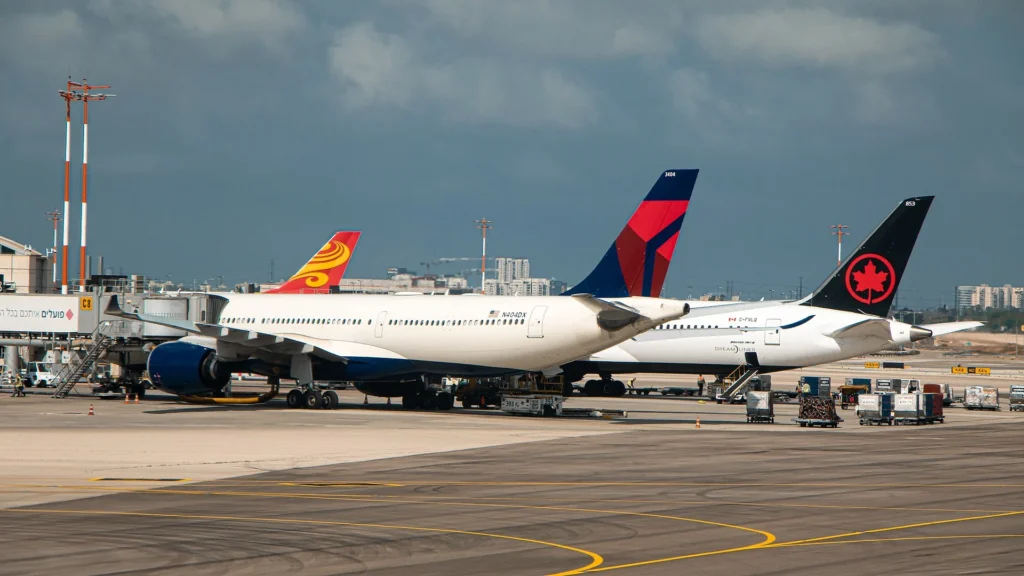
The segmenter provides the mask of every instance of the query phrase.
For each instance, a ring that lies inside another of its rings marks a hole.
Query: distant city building
[[[417,292],[427,294],[443,294],[447,292],[454,294],[459,294],[472,291],[468,288],[468,280],[460,276],[440,276],[432,274],[421,276],[405,273],[397,273],[386,279],[367,279],[345,278],[341,279],[338,285],[330,288],[330,293],[346,293],[385,294],[403,292]],[[278,283],[264,283],[259,286],[261,293],[281,285]]]
[[[498,283],[508,283],[520,278],[530,278],[530,267],[529,260],[525,258],[495,258],[496,277],[495,278]]]
[[[995,287],[984,284],[979,285],[972,285],[956,286],[954,300],[955,306],[959,309],[979,307],[983,309],[1005,309],[1009,308],[1018,309],[1024,309],[1024,287],[1015,287],[1008,284],[1000,287]]]
[[[550,282],[550,292],[552,295],[556,295],[564,293],[568,288],[567,283],[561,280],[551,279]]]

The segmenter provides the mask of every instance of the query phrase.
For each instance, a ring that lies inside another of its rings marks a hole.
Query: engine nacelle
[[[215,350],[196,344],[178,341],[165,343],[158,346],[150,353],[147,365],[148,372],[154,385],[164,391],[179,395],[207,395],[221,390],[230,381],[232,367],[225,363],[218,362]]]

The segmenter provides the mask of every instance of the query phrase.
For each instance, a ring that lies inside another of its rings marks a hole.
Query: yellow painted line
[[[820,546],[846,544],[873,543],[878,543],[908,541],[945,540],[968,539],[994,539],[1017,538],[1024,538],[1024,534],[990,534],[988,535],[959,535],[937,536],[904,537],[850,540],[811,542],[800,544],[782,544],[775,546],[770,546],[768,548],[785,547]]]
[[[0,509],[0,513],[45,514],[68,515],[144,517],[157,518],[171,518],[182,519],[271,523],[300,525],[341,526],[348,527],[388,529],[468,535],[501,539],[557,548],[587,556],[592,560],[589,564],[581,568],[558,573],[552,576],[566,576],[570,574],[577,574],[598,566],[604,562],[600,555],[583,549],[556,543],[533,539],[484,532],[373,523],[363,523],[323,520],[277,518],[211,515],[109,511],[62,510],[54,509],[15,509]]]
[[[784,547],[817,542],[821,542],[864,535],[926,527],[971,521],[1013,516],[1024,514],[1024,511],[1009,512],[943,520],[917,523],[863,531],[851,532],[829,536],[784,542],[773,545],[772,547]]]
[[[322,487],[326,488],[343,487],[403,487],[403,484],[372,482],[320,482],[280,482],[279,486],[300,487]]]

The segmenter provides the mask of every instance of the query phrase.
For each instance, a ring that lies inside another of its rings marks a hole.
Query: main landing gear
[[[624,383],[618,380],[614,380],[610,374],[601,374],[601,380],[588,380],[584,386],[584,393],[589,396],[621,396],[625,395],[627,389]]]
[[[340,408],[340,401],[339,397],[335,391],[329,390],[322,392],[311,387],[305,387],[305,389],[299,388],[292,389],[287,395],[286,400],[288,408],[324,409],[331,410]]]

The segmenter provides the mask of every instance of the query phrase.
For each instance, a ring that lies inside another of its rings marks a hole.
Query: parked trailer
[[[897,394],[895,400],[895,424],[929,424],[937,422],[944,422],[942,395],[933,393],[914,393],[910,394]]]
[[[771,391],[748,391],[746,397],[746,403],[747,409],[746,414],[748,423],[774,423],[774,399]]]
[[[876,393],[874,394],[862,394],[858,396],[857,412],[860,425],[886,424],[892,426],[895,417],[894,408],[894,394],[890,393]]]
[[[1011,411],[1024,411],[1024,385],[1016,384],[1012,384],[1010,387],[1010,395],[1009,399]]]
[[[989,386],[969,386],[965,388],[964,407],[968,409],[999,410],[999,394],[997,388]]]
[[[501,410],[507,413],[519,415],[552,416],[557,416],[562,414],[563,397],[559,395],[518,395],[516,396],[504,396],[501,400]]]

